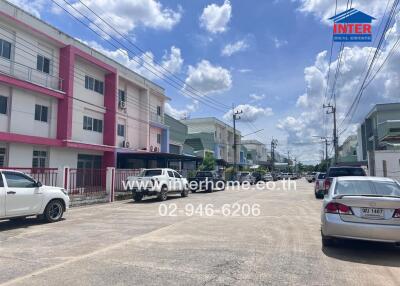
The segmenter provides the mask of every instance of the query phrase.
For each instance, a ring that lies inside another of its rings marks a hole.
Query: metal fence
[[[74,196],[78,195],[82,196],[101,195],[106,195],[106,169],[84,169],[70,168],[69,171],[69,195]]]
[[[2,167],[2,169],[5,169],[18,171],[26,174],[30,176],[44,185],[51,186],[57,186],[58,173],[58,169],[56,168],[32,168],[10,167]]]
[[[138,176],[140,173],[142,169],[116,169],[115,172],[115,192],[125,192],[129,191],[124,188],[124,183],[127,179],[128,177],[133,176]]]

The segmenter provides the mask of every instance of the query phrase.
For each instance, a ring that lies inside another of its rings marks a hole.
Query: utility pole
[[[243,112],[242,110],[240,111],[235,111],[234,107],[233,109],[233,126],[234,132],[233,139],[234,159],[234,163],[233,168],[234,176],[236,176],[237,168],[237,149],[236,132],[236,120],[239,120],[240,118],[240,114],[244,113]]]
[[[272,139],[271,144],[271,159],[272,163],[271,165],[271,169],[272,173],[274,171],[275,155],[275,149],[278,144],[278,140],[274,139]]]
[[[334,164],[336,165],[338,161],[338,136],[337,131],[336,112],[336,107],[330,104],[326,105],[324,103],[323,107],[324,109],[326,108],[328,109],[326,113],[329,114],[333,114],[333,122],[334,126],[333,133],[334,153]]]
[[[290,152],[288,149],[287,154],[288,168],[288,172],[290,172]]]

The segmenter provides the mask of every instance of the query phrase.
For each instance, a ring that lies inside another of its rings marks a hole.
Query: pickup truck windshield
[[[196,177],[212,177],[212,173],[210,172],[198,172],[196,175]]]
[[[363,169],[361,168],[331,168],[329,171],[329,176],[327,177],[335,177],[352,176],[365,176],[365,173]]]
[[[143,177],[147,177],[158,176],[162,175],[162,170],[144,170],[141,175]]]

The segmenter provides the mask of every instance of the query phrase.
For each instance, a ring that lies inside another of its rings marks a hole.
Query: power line
[[[184,94],[210,107],[219,111],[225,112],[227,110],[223,110],[215,106],[216,102],[209,99],[209,98],[196,95],[191,92],[184,89],[180,88],[182,86],[177,85],[176,81],[172,80],[168,77],[165,77],[165,74],[161,72],[151,64],[147,63],[149,65],[143,65],[143,68],[147,70],[155,76],[159,78],[164,81],[171,86],[177,89]],[[112,45],[114,48],[118,49],[119,47],[89,25],[88,25],[54,0],[50,0],[54,3],[68,14],[77,21],[93,32],[105,41]],[[100,31],[124,47],[130,52],[134,54],[131,50],[118,40],[113,37],[106,31],[100,27],[77,9],[67,1],[63,0],[63,1],[83,17],[89,21],[92,25],[97,27]],[[139,64],[141,62],[133,57],[131,59]]]
[[[383,43],[385,40],[385,36],[388,30],[396,11],[397,6],[400,0],[395,0],[392,6],[387,20],[376,49],[366,74],[363,80],[359,90],[351,105],[346,114],[340,125],[342,126],[347,118],[349,118],[349,125],[340,133],[344,133],[348,128],[360,102],[363,95],[365,89],[365,85],[370,74],[375,64],[377,59]]]
[[[83,2],[81,0],[77,0],[90,11],[99,19],[109,27],[121,37],[126,40],[126,41],[137,49],[146,57],[150,60],[152,60],[157,64],[158,64],[160,68],[186,86],[189,87],[197,94],[201,93],[200,96],[204,96],[208,98],[209,97],[204,94],[203,94],[192,86],[186,83],[185,81],[178,77],[167,69],[162,66],[162,65],[152,58],[146,54],[146,52],[128,38],[127,38],[121,33],[117,30],[100,16],[94,10],[89,7]],[[216,102],[222,106],[228,108],[229,106],[222,103],[214,99],[211,99],[215,102]],[[103,14],[105,14],[104,11],[99,11]],[[62,1],[66,2],[66,0]]]

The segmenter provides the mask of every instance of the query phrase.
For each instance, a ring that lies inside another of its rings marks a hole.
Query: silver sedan
[[[400,244],[400,186],[398,182],[388,178],[366,177],[339,177],[334,179],[330,188],[325,196],[322,209],[321,220],[321,233],[323,246],[331,246],[337,238],[344,239],[355,239],[371,241],[386,242]]]

